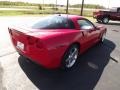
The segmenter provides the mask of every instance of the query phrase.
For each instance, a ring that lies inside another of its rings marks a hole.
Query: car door
[[[111,8],[110,16],[111,20],[120,20],[120,8],[113,8],[112,10]]]
[[[96,28],[94,24],[88,20],[86,19],[81,19],[77,20],[80,30],[81,32],[82,30],[83,36],[81,40],[81,44],[82,48],[85,48],[86,49],[90,47],[98,41],[99,31],[100,30],[96,30]]]

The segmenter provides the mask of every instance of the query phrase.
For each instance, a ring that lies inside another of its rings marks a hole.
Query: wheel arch
[[[79,49],[80,47],[80,43],[78,42],[74,42],[70,45],[78,45]]]
[[[79,42],[74,42],[70,44],[69,48],[73,45],[77,45],[80,53],[80,46],[81,46]]]
[[[61,69],[66,69],[64,66],[64,58],[69,49],[74,45],[78,45],[77,46],[79,50],[79,54],[80,52],[80,43],[78,42],[74,42],[70,44],[69,45],[65,51],[63,56],[62,57],[61,65]]]
[[[102,18],[108,17],[110,20],[110,15],[109,14],[105,14],[105,16],[104,14]]]
[[[78,42],[74,42],[70,44],[69,44],[64,52],[63,56],[68,50],[68,49],[74,45],[77,45],[79,50],[79,54],[80,52],[80,43]]]

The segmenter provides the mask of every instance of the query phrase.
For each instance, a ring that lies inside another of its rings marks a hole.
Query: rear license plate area
[[[16,47],[21,50],[24,50],[24,43],[17,41],[17,43]]]

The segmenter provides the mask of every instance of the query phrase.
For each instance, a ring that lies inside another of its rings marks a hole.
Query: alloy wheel
[[[71,68],[75,63],[77,59],[78,55],[78,48],[75,47],[71,49],[67,58],[65,61],[66,62],[66,66],[67,68]]]

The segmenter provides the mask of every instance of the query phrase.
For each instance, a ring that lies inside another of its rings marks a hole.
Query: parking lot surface
[[[19,17],[0,17],[0,68],[0,90],[120,90],[120,22],[110,22],[109,24],[105,25],[107,27],[108,31],[106,37],[106,38],[103,44],[98,44],[90,49],[86,52],[83,54],[79,56],[78,61],[75,67],[68,71],[56,70],[47,70],[33,63],[32,63],[25,58],[18,55],[18,54],[14,49],[11,43],[9,36],[8,29],[7,31],[8,26],[13,25],[13,24],[17,25],[25,23],[28,23],[38,19],[40,17],[31,17],[33,16],[26,17],[28,16],[21,17],[17,16]],[[94,23],[97,25],[101,25],[103,24]]]

